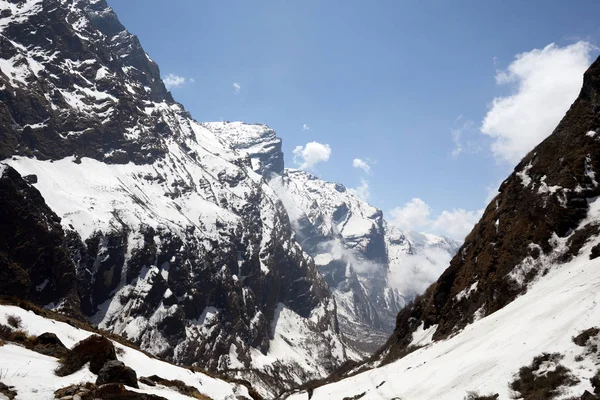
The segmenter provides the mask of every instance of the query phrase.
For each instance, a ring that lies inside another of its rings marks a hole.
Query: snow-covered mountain
[[[250,156],[250,160],[253,170],[267,178],[274,174],[281,174],[284,169],[284,156],[282,150],[282,142],[280,138],[276,136],[275,131],[263,124],[249,124],[241,122],[207,122],[202,125],[219,137],[225,139],[230,145],[241,153]]]
[[[438,275],[419,277],[417,272],[411,272],[406,269],[425,270],[424,264],[437,263],[438,272],[442,272],[460,245],[451,239],[434,235],[401,231],[385,222],[382,211],[372,206],[342,185],[322,180],[305,171],[292,169],[284,169],[280,141],[274,131],[263,125],[248,125],[238,122],[215,122],[203,125],[220,137],[229,141],[235,149],[249,157],[255,171],[263,175],[284,205],[298,240],[304,251],[313,257],[336,300],[338,318],[341,330],[349,341],[357,348],[364,351],[374,351],[384,344],[394,328],[396,315],[406,302],[420,292],[408,288],[416,285],[414,281],[423,280],[422,289],[436,279]]]
[[[297,243],[286,212],[273,189],[252,169],[280,171],[279,159],[263,159],[259,167],[193,118],[173,98],[162,83],[157,65],[147,56],[136,37],[125,30],[104,0],[0,0],[0,149],[2,194],[0,198],[7,219],[2,219],[5,248],[0,260],[6,293],[16,293],[47,307],[85,316],[100,327],[122,335],[167,360],[219,370],[246,370],[245,378],[252,379],[250,370],[276,378],[270,382],[283,387],[326,375],[348,358],[337,327],[335,301],[309,255]],[[46,226],[48,240],[36,240]],[[268,152],[280,151],[276,140]]]
[[[346,373],[345,378],[313,390],[292,394],[291,399],[434,399],[597,399],[600,395],[599,343],[600,339],[600,188],[597,179],[600,170],[600,57],[584,75],[582,92],[553,133],[526,156],[504,182],[446,271],[427,291],[399,313],[395,331],[385,347],[368,362]]]

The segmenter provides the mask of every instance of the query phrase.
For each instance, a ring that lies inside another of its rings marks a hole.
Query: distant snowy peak
[[[341,184],[324,181],[305,171],[294,169],[286,169],[283,175],[274,179],[270,183],[276,190],[283,202],[292,220],[304,214],[312,225],[316,227],[322,236],[334,236],[339,235],[348,241],[351,241],[362,250],[366,250],[367,243],[364,243],[364,238],[381,228],[383,215],[381,211],[358,197]]]
[[[383,344],[394,327],[396,314],[406,303],[405,297],[414,297],[416,288],[423,289],[436,278],[438,273],[445,267],[459,245],[450,239],[425,233],[405,232],[391,226],[385,221],[381,210],[371,205],[341,184],[325,181],[304,170],[293,169],[265,170],[265,160],[283,160],[279,154],[280,142],[273,131],[262,125],[248,125],[241,123],[210,123],[203,125],[220,137],[226,139],[240,154],[250,158],[254,170],[264,176],[284,206],[296,236],[304,251],[313,257],[336,299],[340,327],[348,340],[361,350],[374,351],[379,345]],[[422,259],[406,260],[413,255],[422,255]],[[412,283],[418,278],[418,284]]]
[[[252,169],[256,172],[268,178],[272,173],[281,174],[284,168],[284,162],[281,139],[277,137],[275,131],[263,124],[248,124],[241,122],[208,122],[202,124],[208,129],[218,136],[226,140],[238,151],[250,157],[252,164]]]
[[[449,237],[424,232],[408,231],[403,233],[411,243],[416,251],[422,250],[426,248],[437,248],[451,252],[453,255],[458,250],[462,243]]]
[[[318,230],[318,234],[324,237],[341,237],[350,248],[364,253],[366,258],[386,264],[393,253],[415,254],[429,248],[438,248],[454,254],[460,246],[459,242],[444,236],[413,231],[404,231],[388,223],[381,210],[371,205],[341,184],[325,181],[305,171],[287,168],[282,176],[276,177],[269,182],[281,199],[292,221],[301,221],[304,217]],[[379,244],[375,243],[378,236],[385,236],[388,259],[381,253],[377,254]]]

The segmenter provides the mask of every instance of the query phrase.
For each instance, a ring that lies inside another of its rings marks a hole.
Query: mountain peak
[[[0,158],[13,154],[32,155],[42,159],[58,159],[73,155],[118,163],[129,162],[146,163],[165,154],[164,136],[190,136],[179,130],[171,130],[163,115],[169,108],[185,116],[185,111],[181,105],[176,104],[162,82],[158,67],[146,54],[135,36],[126,31],[106,2],[62,1],[53,0],[43,1],[10,2],[1,0],[3,13],[0,17],[0,71]]]
[[[284,162],[281,139],[277,137],[274,130],[264,124],[249,124],[241,122],[225,122],[211,122],[203,123],[204,126],[218,136],[229,142],[236,150],[249,156],[251,160],[253,170],[267,178],[274,174],[279,174],[283,173],[284,167]]]

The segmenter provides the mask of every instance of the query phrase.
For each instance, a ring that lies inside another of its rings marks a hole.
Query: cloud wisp
[[[328,161],[331,155],[331,148],[328,144],[324,144],[313,141],[304,146],[298,145],[293,151],[293,155],[294,163],[298,165],[300,169],[311,169],[319,163]]]
[[[541,141],[551,134],[553,130],[575,99],[582,85],[582,77],[591,62],[590,57],[595,47],[587,42],[581,41],[561,48],[553,43],[541,49],[536,49],[516,55],[515,60],[504,70],[497,71],[495,79],[498,85],[511,85],[514,89],[511,95],[494,98],[480,128],[481,132],[493,139],[491,150],[498,161],[515,164]]]
[[[420,198],[414,198],[402,206],[395,208],[388,212],[391,224],[403,230],[426,231],[431,231],[451,237],[457,240],[463,240],[473,227],[479,221],[484,210],[470,211],[462,209],[455,209],[451,211],[445,210],[440,213],[436,218],[432,217],[432,212],[430,206]]]
[[[349,189],[349,191],[361,199],[367,202],[370,196],[369,182],[365,179],[361,179],[361,183],[358,187]]]
[[[388,284],[392,287],[398,290],[409,300],[422,293],[435,281],[449,265],[453,255],[443,249],[434,247],[429,247],[424,249],[419,254],[405,254],[390,264],[388,276]]]
[[[232,85],[233,88],[235,93],[237,94],[240,93],[241,89],[241,85],[239,83],[235,82]]]
[[[455,124],[460,122],[460,125],[450,130],[454,147],[451,154],[453,158],[457,158],[461,154],[474,154],[480,152],[480,147],[472,137],[477,135],[474,128],[475,124],[472,120],[463,120],[462,114],[455,120]]]
[[[164,82],[166,88],[170,90],[173,89],[179,88],[183,86],[188,83],[193,83],[196,81],[192,78],[188,79],[184,77],[171,73],[163,77],[163,84]]]
[[[369,161],[358,158],[354,158],[352,164],[354,168],[362,169],[365,173],[370,174],[372,169]]]

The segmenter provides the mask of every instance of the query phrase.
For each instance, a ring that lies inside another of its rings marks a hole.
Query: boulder
[[[121,361],[107,361],[98,374],[96,385],[101,385],[111,383],[120,383],[131,387],[138,388],[137,374],[133,369],[127,366]]]
[[[103,336],[97,335],[92,335],[76,344],[61,361],[61,364],[56,371],[57,376],[67,376],[81,369],[87,363],[89,363],[89,368],[91,372],[98,374],[104,365],[109,361],[117,361],[115,348],[112,342]]]
[[[46,332],[38,336],[36,340],[36,344],[34,345],[33,350],[39,353],[47,355],[58,358],[64,357],[68,354],[69,350],[60,340],[54,333],[50,333]]]

